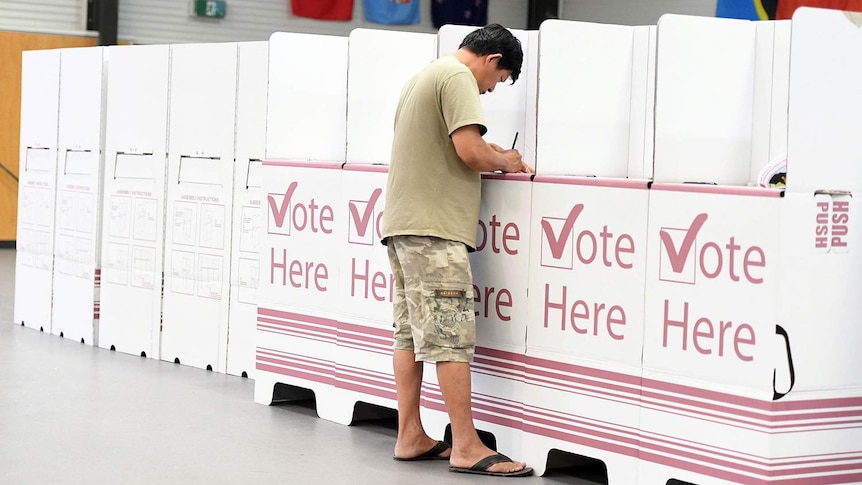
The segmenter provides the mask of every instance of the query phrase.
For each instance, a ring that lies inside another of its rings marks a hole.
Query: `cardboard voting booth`
[[[259,289],[255,401],[269,404],[272,400],[275,383],[281,383],[314,391],[319,416],[336,422],[350,423],[353,407],[340,399],[334,384],[335,366],[339,350],[337,346],[337,324],[342,300],[338,285],[341,242],[338,237],[337,225],[343,223],[345,214],[339,203],[341,188],[341,164],[317,162],[298,162],[265,160],[263,191],[266,198],[266,221],[261,250],[261,285]]]
[[[344,162],[346,149],[347,75],[347,59],[348,39],[344,37],[282,32],[276,32],[270,37],[269,48],[266,136],[266,159],[275,159],[305,161]],[[303,70],[301,75],[296,73],[300,65]]]
[[[530,225],[529,287],[523,457],[542,474],[550,449],[556,449],[605,461],[609,483],[633,483],[636,477],[641,371],[640,353],[643,343],[643,289],[646,266],[646,219],[649,196],[646,180],[610,179],[537,175],[533,183]]]
[[[861,480],[862,430],[857,419],[862,400],[855,356],[860,340],[857,305],[840,288],[852,285],[861,264],[853,255],[855,173],[858,159],[857,137],[848,135],[859,126],[858,112],[862,102],[854,87],[862,78],[858,63],[852,62],[862,50],[862,37],[853,16],[839,11],[800,9],[794,17],[790,47],[787,191],[736,186],[673,183],[684,179],[735,181],[744,185],[753,171],[747,164],[761,162],[743,150],[712,162],[692,163],[663,148],[665,144],[684,146],[689,141],[657,135],[681,131],[662,124],[674,118],[661,115],[662,97],[657,98],[656,182],[652,185],[649,214],[639,481],[646,483],[676,479],[697,483],[853,483]],[[727,98],[726,113],[740,113],[757,102],[757,83]],[[664,78],[662,62],[675,59],[663,51],[665,19],[659,25],[659,83],[671,91],[680,78]],[[741,127],[728,123],[724,129],[711,129],[715,139],[732,137]],[[686,127],[715,122],[716,117],[689,120]],[[780,89],[783,68],[773,72],[773,80]],[[774,44],[776,58],[786,55],[780,41]],[[755,135],[743,135],[735,144],[743,147]],[[728,35],[749,40],[749,32],[736,32]],[[783,128],[770,126],[766,133],[782,133]],[[735,69],[747,74],[751,66],[742,64]],[[704,39],[706,26],[702,24],[698,39]],[[770,123],[782,123],[780,113]],[[752,133],[764,132],[755,125]]]
[[[646,127],[651,123],[651,86],[650,81],[654,28],[551,20],[542,23],[540,34],[537,150],[541,163],[537,164],[537,173],[544,175],[570,175],[625,178],[631,170],[634,176],[648,176],[652,173],[644,167],[644,159],[651,159],[650,137]]]
[[[61,50],[57,191],[55,227],[52,333],[92,345],[97,343],[100,308],[101,246],[104,127],[107,63],[107,49],[100,47]]]
[[[401,91],[409,78],[436,58],[436,37],[432,34],[366,29],[354,29],[349,36],[349,53],[347,114],[347,163],[388,163],[391,151],[394,116]],[[384,50],[390,54],[384,57],[379,54]],[[391,61],[398,58],[398,62]]]
[[[369,403],[392,409],[397,409],[394,377],[392,369],[394,278],[391,270],[386,247],[381,244],[381,227],[388,170],[387,165],[347,164],[342,171],[340,211],[345,220],[336,226],[340,244],[338,265],[340,303],[337,330],[338,351],[336,361],[335,386],[343,392],[345,404],[352,411],[357,402]]]
[[[263,230],[261,189],[262,185],[262,161],[264,157],[266,137],[266,109],[268,58],[268,42],[245,42],[239,44],[236,113],[236,139],[234,172],[233,219],[231,243],[230,300],[228,325],[226,374],[254,377],[255,357],[255,339],[257,316],[257,304],[256,293],[259,286],[259,251]]]
[[[393,409],[397,407],[391,357],[393,279],[385,247],[380,244],[380,232],[391,143],[392,124],[399,93],[409,77],[433,60],[434,35],[387,31],[356,29],[349,35],[347,75],[347,134],[346,163],[340,173],[341,181],[336,214],[340,215],[340,222],[335,227],[339,246],[337,262],[337,286],[340,303],[337,318],[335,373],[333,383],[339,406],[336,420],[348,425],[352,420],[356,403],[363,402]],[[378,52],[394,49],[410,62],[384,63]]]
[[[266,152],[262,170],[262,229],[256,341],[255,402],[266,404],[273,402],[275,387],[278,383],[313,390],[319,416],[338,422],[350,421],[352,406],[337,402],[334,384],[339,306],[339,254],[338,225],[345,222],[340,203],[342,178],[341,169],[346,155],[347,68],[348,38],[301,34],[275,33],[270,40]],[[294,66],[303,66],[304,76],[296,76]]]
[[[20,141],[17,244],[15,282],[14,322],[31,328],[51,331],[54,238],[57,161],[60,76],[60,50],[25,51],[22,56],[21,131]]]
[[[522,458],[543,474],[552,448],[604,461],[610,483],[633,483],[636,479],[640,389],[640,353],[643,335],[643,285],[645,272],[646,220],[649,197],[647,177],[651,175],[651,141],[646,133],[651,105],[649,72],[653,72],[654,29],[548,20],[540,28],[537,157],[528,224],[528,287]]]
[[[105,155],[102,238],[102,277],[99,334],[98,346],[159,359],[162,300],[166,177],[167,165],[168,87],[170,68],[170,48],[166,46],[113,46],[108,48],[109,57],[105,122]]]
[[[655,143],[655,159],[664,162],[656,164],[655,178],[662,181],[745,185],[748,181],[751,150],[756,62],[756,24],[750,21],[673,15],[664,15],[659,24],[659,60],[656,83]]]
[[[161,343],[161,359],[223,372],[226,364],[231,253],[230,234],[232,221],[237,73],[237,43],[175,45],[171,47],[171,69],[165,240],[165,281]]]

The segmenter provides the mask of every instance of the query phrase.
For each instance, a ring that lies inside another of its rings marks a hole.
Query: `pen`
[[[515,132],[517,133],[515,134],[511,149],[515,149],[516,143],[518,138],[519,132]]]

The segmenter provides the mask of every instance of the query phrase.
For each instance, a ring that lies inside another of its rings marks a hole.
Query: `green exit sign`
[[[217,18],[224,18],[226,14],[226,2],[223,0],[194,0],[194,14],[200,17]]]

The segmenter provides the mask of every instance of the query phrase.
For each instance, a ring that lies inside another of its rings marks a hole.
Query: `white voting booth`
[[[102,275],[99,335],[98,346],[159,359],[160,328],[162,305],[162,281],[167,153],[168,95],[170,46],[113,46],[108,48],[109,57],[105,122],[105,154],[102,239]]]
[[[647,208],[649,203],[648,178],[651,174],[651,138],[646,131],[652,117],[650,72],[653,72],[655,27],[635,27],[546,20],[540,29],[537,158],[529,226],[529,288],[522,458],[543,474],[550,449],[555,449],[602,460],[606,466],[609,483],[636,483],[640,388]]]
[[[744,21],[666,15],[660,19],[656,89],[655,178],[650,197],[643,358],[643,393],[639,474],[641,482],[674,479],[691,480],[692,470],[711,470],[703,475],[733,481],[751,479],[733,468],[750,469],[757,464],[758,449],[765,441],[754,436],[740,441],[743,431],[722,430],[722,426],[756,427],[769,425],[735,406],[766,396],[766,386],[760,395],[740,391],[766,381],[779,369],[776,358],[774,305],[763,304],[774,299],[777,263],[780,191],[745,187],[750,179],[753,138],[768,136],[770,119],[761,117],[761,125],[754,126],[755,94],[769,98],[771,85],[757,92],[758,59],[757,24]],[[665,443],[668,435],[677,439],[669,450]],[[704,481],[700,475],[693,482]]]
[[[394,281],[385,247],[381,245],[380,223],[382,219],[395,113],[401,90],[411,77],[434,60],[436,37],[431,34],[362,29],[354,29],[349,37],[347,108],[347,141],[346,164],[343,168],[339,211],[345,221],[338,225],[340,246],[339,293],[342,302],[338,322],[335,384],[344,403],[344,416],[349,423],[357,402],[369,403],[392,409],[397,407],[394,376],[392,370],[392,303],[394,295]],[[378,54],[385,50],[400,61],[394,64]]]
[[[345,221],[340,206],[341,169],[346,153],[347,72],[348,38],[306,34],[276,33],[270,38],[266,149],[263,163],[261,196],[263,205],[256,343],[255,402],[266,404],[273,402],[276,383],[308,389],[315,393],[318,414],[330,420],[344,421],[342,406],[334,398],[337,320],[339,312],[338,279],[340,242],[337,238],[337,225]]]
[[[99,295],[101,272],[101,246],[104,120],[107,68],[107,49],[102,47],[61,49],[57,191],[55,227],[52,333],[92,345],[97,344],[99,313]]]
[[[786,23],[774,23],[772,56],[762,54],[761,26],[724,20],[665,16],[660,20],[656,112],[656,175],[650,198],[648,237],[639,482],[662,483],[672,478],[695,483],[855,483],[861,479],[862,429],[857,418],[862,401],[857,354],[862,337],[858,329],[859,308],[841,288],[854,285],[862,262],[853,257],[853,192],[857,190],[859,114],[862,100],[856,88],[862,80],[858,59],[862,40],[858,19],[839,11],[799,9],[794,17],[788,58]],[[779,150],[787,132],[788,187],[783,199],[779,190],[745,187],[772,150]],[[772,111],[765,117],[760,96],[772,83]],[[707,98],[724,100],[696,116],[690,109]],[[786,118],[776,97],[789,92],[789,114]],[[763,73],[758,60],[772,57],[772,74]],[[761,136],[769,140],[770,148],[750,149]],[[726,71],[712,71],[712,66],[723,65]],[[789,81],[784,59],[790,59]]]
[[[171,47],[171,64],[165,242],[165,279],[160,359],[223,372],[226,361],[231,251],[230,238],[233,201],[234,151],[237,75],[237,43],[175,45]]]
[[[262,216],[262,161],[264,157],[266,136],[266,110],[268,58],[268,42],[245,42],[239,44],[236,113],[236,138],[234,174],[233,219],[231,243],[230,300],[227,341],[226,370],[227,374],[254,377],[257,312],[256,292],[259,285],[259,251],[263,229]]]
[[[392,146],[394,115],[402,88],[410,77],[436,58],[436,37],[432,34],[366,29],[354,29],[349,36],[350,51],[348,74],[347,163],[388,163]],[[396,57],[380,54],[384,50]]]
[[[15,282],[14,323],[46,331],[51,331],[52,303],[54,228],[54,214],[56,191],[60,73],[60,50],[24,51],[22,58],[21,127],[20,141],[17,244]]]

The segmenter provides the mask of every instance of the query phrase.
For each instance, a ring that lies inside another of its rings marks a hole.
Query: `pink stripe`
[[[780,470],[770,470],[770,466],[765,463],[753,466],[741,465],[739,461],[741,457],[722,454],[728,460],[706,457],[702,448],[690,447],[698,452],[688,452],[644,442],[632,437],[626,437],[614,432],[600,432],[589,428],[570,425],[560,427],[556,421],[548,419],[529,419],[529,413],[523,424],[523,430],[534,434],[629,456],[638,456],[634,451],[639,449],[641,459],[703,474],[712,477],[751,483],[751,477],[733,472],[715,469],[711,466],[719,466],[749,473],[775,477],[788,475],[817,474],[822,478],[823,473],[858,470],[859,463],[850,463],[803,467]],[[837,458],[822,460],[813,460],[791,463],[784,462],[773,465],[783,467],[796,464],[812,464],[822,462],[835,462]],[[676,457],[653,454],[653,452],[667,453]],[[668,443],[680,446],[682,442],[674,441]],[[858,459],[854,457],[839,459],[843,461]],[[683,460],[677,457],[684,457],[698,462]],[[622,446],[617,443],[625,443],[629,446]],[[791,480],[785,483],[796,483]],[[543,424],[549,427],[537,426]],[[583,435],[591,436],[586,439]],[[601,439],[613,441],[611,443]]]
[[[339,363],[336,366],[337,372],[347,375],[348,374],[368,377],[369,378],[384,381],[391,383],[394,389],[394,375],[391,373],[378,372],[356,367],[346,365]]]
[[[326,333],[336,334],[337,330],[337,326],[338,322],[336,320],[313,316],[269,309],[258,307],[258,320],[261,321],[261,315],[280,319],[287,320],[284,324],[290,324],[295,322],[300,323],[308,323],[321,325]]]
[[[711,454],[721,456],[731,460],[743,460],[764,467],[769,466],[770,458],[756,455],[744,454],[745,456],[735,450],[722,448],[718,447],[706,448],[703,443],[698,443],[690,444],[672,437],[658,438],[649,436],[648,440],[657,441],[675,446],[684,446],[696,452],[700,452],[701,456],[705,454]],[[835,462],[845,462],[849,460],[859,460],[862,456],[857,454],[856,456],[833,457],[814,459],[816,457],[825,455],[811,455],[795,461],[784,461],[793,457],[777,457],[772,459],[773,462],[780,458],[780,463],[775,463],[774,466],[808,465]],[[650,448],[650,446],[643,440],[640,447]],[[642,435],[642,440],[646,439]]]
[[[484,375],[495,378],[501,379],[505,379],[519,384],[523,383],[522,376],[515,374],[511,374],[508,376],[504,373],[492,373],[488,372],[474,371],[474,373],[480,375]]]
[[[322,338],[315,333],[296,331],[291,331],[281,327],[277,327],[260,324],[258,324],[258,331],[261,331],[283,335],[292,336],[320,342],[332,345],[336,343],[330,338]]]
[[[482,364],[490,368],[495,368],[506,369],[518,372],[525,375],[526,369],[525,364],[518,363],[514,363],[510,361],[498,361],[481,357],[481,356],[477,357],[474,357],[474,363],[478,364]]]
[[[769,480],[762,478],[756,478],[731,471],[713,468],[712,466],[699,463],[693,463],[676,458],[659,455],[640,449],[640,459],[647,461],[685,470],[715,478],[741,483],[752,484],[788,484],[809,485],[813,483],[852,483],[862,478],[862,473],[857,473],[837,475],[824,475],[822,473],[858,470],[859,465],[855,464],[827,467],[771,471],[761,471],[758,475],[769,477],[779,477],[783,475],[816,474],[815,476]]]
[[[728,195],[734,195],[758,197],[777,198],[782,196],[783,190],[769,188],[738,186],[729,186],[705,184],[698,184],[694,183],[690,184],[676,183],[652,183],[651,190],[690,193],[702,193]]]
[[[258,317],[258,322],[270,324],[270,326],[279,327],[286,329],[294,329],[304,331],[309,334],[317,334],[334,342],[335,342],[335,331],[326,328],[320,329],[322,328],[312,325],[306,325],[293,322],[283,322],[278,320],[262,317]]]
[[[474,413],[477,409],[501,415],[508,416],[513,422],[517,421],[519,424],[518,428],[520,429],[520,424],[523,420],[524,415],[523,410],[520,406],[515,408],[509,408],[501,407],[496,404],[487,404],[480,401],[476,401],[474,400],[472,404]]]
[[[628,446],[596,440],[580,436],[573,436],[570,434],[556,429],[550,430],[542,428],[526,423],[524,423],[522,430],[536,435],[544,436],[575,444],[592,448],[611,452],[630,457],[638,457],[638,450],[637,446]]]
[[[503,173],[487,172],[483,172],[480,177],[484,180],[502,180],[527,182],[531,181],[533,175],[525,173]]]
[[[586,378],[578,377],[578,374],[566,375],[562,375],[546,371],[542,371],[534,369],[528,369],[526,381],[528,383],[535,381],[571,389],[607,394],[607,390],[630,395],[630,399],[640,400],[641,396],[640,389],[627,386],[628,385],[601,382]],[[557,382],[551,379],[562,381],[563,382]],[[547,379],[538,378],[543,377]]]
[[[523,407],[523,403],[519,400],[509,399],[497,396],[493,396],[488,394],[473,392],[472,395],[474,399],[485,400],[491,402],[510,403],[518,406]]]
[[[288,359],[300,362],[304,362],[313,365],[318,365],[322,363],[329,366],[334,366],[335,362],[333,361],[322,359],[316,357],[297,354],[293,354],[274,349],[271,349],[263,347],[257,347],[256,352],[257,355],[269,356],[277,358]]]
[[[643,387],[706,399],[767,411],[814,410],[828,408],[851,407],[862,407],[862,397],[856,397],[821,399],[815,399],[792,401],[766,401],[713,391],[685,385],[647,378],[643,378]]]
[[[640,386],[642,379],[640,376],[626,374],[599,369],[572,364],[568,364],[529,356],[525,356],[524,360],[527,365],[558,371],[571,374],[576,374],[608,380],[615,381],[625,384]],[[535,370],[528,368],[527,373],[535,372]],[[570,376],[561,376],[561,378],[568,379]]]
[[[321,373],[330,376],[334,375],[334,366],[329,366],[309,365],[275,358],[258,356],[256,360],[259,363],[263,363],[274,364],[302,370],[312,373]]]
[[[490,357],[506,360],[523,363],[526,361],[526,355],[523,353],[510,352],[487,347],[483,347],[477,346],[475,349],[475,354]]]
[[[296,362],[304,365],[330,367],[334,369],[335,365],[335,361],[326,360],[313,357],[268,350],[269,349],[259,348],[255,355],[259,358],[263,358],[278,359],[284,362]]]
[[[255,369],[279,374],[328,385],[333,385],[334,378],[330,376],[321,376],[282,368],[258,362]]]
[[[589,421],[582,419],[575,415],[567,413],[552,412],[553,410],[534,406],[526,405],[524,410],[525,416],[525,421],[531,421],[531,416],[538,415],[546,417],[542,420],[552,428],[564,429],[554,425],[560,420],[600,428],[612,433],[617,432],[618,438],[633,439],[639,439],[639,435],[642,430],[636,427],[610,423],[598,420],[593,421]],[[565,429],[570,429],[570,425],[566,425]]]
[[[387,350],[387,351],[391,350],[393,344],[392,340],[387,341],[373,338],[345,338],[344,334],[339,334],[337,340],[338,345],[353,346],[357,346]]]
[[[323,161],[312,162],[306,161],[273,160],[264,160],[261,165],[266,166],[291,167],[326,169],[340,169],[344,164],[343,162]]]
[[[391,348],[382,349],[374,347],[368,346],[364,346],[353,344],[345,344],[339,343],[338,346],[342,348],[348,348],[357,350],[364,351],[387,356],[391,355]]]
[[[654,454],[641,449],[638,455],[639,459],[670,467],[689,471],[711,477],[738,483],[743,483],[751,485],[765,484],[764,479],[758,479],[730,471],[724,470],[718,470],[705,465],[691,463],[678,459]]]
[[[339,378],[339,375],[336,371],[335,378],[335,387],[354,390],[365,389],[374,390],[385,393],[386,396],[395,396],[394,382],[391,386],[387,386],[383,383],[374,380],[351,377],[350,379]],[[383,387],[385,389],[379,389],[379,387]],[[375,392],[374,395],[380,395]]]
[[[397,401],[396,392],[372,387],[361,386],[353,382],[335,380],[336,387],[339,388],[354,391],[360,393]]]
[[[527,356],[525,360],[528,365],[551,369],[569,374],[582,375],[633,385],[643,384],[643,396],[663,401],[689,405],[767,421],[789,421],[803,419],[820,419],[862,416],[862,410],[842,410],[812,414],[774,415],[770,413],[794,410],[810,411],[827,408],[846,407],[862,407],[862,397],[857,397],[774,402],[765,401],[647,378],[558,362]],[[550,378],[555,377],[569,381],[574,380],[572,375],[558,375],[528,367],[526,371],[528,382],[535,374]],[[638,390],[600,382],[592,383],[575,377],[576,381],[632,394],[639,394]],[[648,392],[650,388],[678,394],[684,397],[671,396]],[[718,404],[708,404],[689,399],[689,396],[718,402]],[[749,408],[755,411],[745,411],[720,405],[723,404]],[[505,353],[499,353],[500,357],[505,357]]]
[[[389,169],[389,165],[383,164],[365,164],[347,163],[343,166],[343,170],[348,171],[368,172],[381,173],[388,173]]]
[[[828,479],[830,484],[855,483],[862,482],[862,473],[855,473],[851,474],[832,475],[825,477],[816,477],[817,478]],[[798,485],[811,485],[815,477],[810,477],[804,478],[781,479],[768,482],[771,484]]]
[[[589,435],[594,438],[609,441],[626,444],[632,447],[637,448],[639,444],[639,440],[637,435],[631,436],[624,436],[613,431],[602,431],[583,426],[578,426],[571,424],[560,427],[558,423],[550,419],[543,418],[539,419],[534,418],[532,419],[525,419],[525,424],[530,423],[534,425],[542,425],[544,429],[557,430],[555,431],[564,430],[568,433],[575,434]]]
[[[394,329],[390,328],[385,329],[369,326],[347,323],[339,320],[337,323],[339,331],[348,331],[355,332],[358,334],[366,335],[370,334],[378,337],[392,339]]]
[[[503,417],[483,413],[474,409],[473,416],[477,421],[500,425],[511,429],[520,430],[522,429],[522,423],[518,421]]]
[[[633,179],[608,178],[571,176],[536,175],[533,181],[537,183],[562,184],[567,185],[591,186],[617,188],[636,189],[648,189],[649,180]]]
[[[544,413],[548,418],[536,419],[533,415],[537,413],[528,406],[525,412],[525,429],[531,429],[534,434],[580,443],[580,439],[573,441],[561,436],[564,432],[586,434],[594,437],[626,442],[639,445],[641,449],[660,452],[709,463],[713,465],[731,468],[742,471],[773,476],[833,472],[858,469],[858,464],[839,464],[801,467],[785,470],[770,471],[769,459],[758,457],[762,462],[753,464],[754,460],[725,453],[719,453],[702,447],[692,446],[680,440],[651,438],[655,441],[661,441],[669,445],[684,446],[694,451],[683,451],[622,435],[619,431],[609,427]],[[772,466],[811,465],[840,461],[844,462],[859,459],[862,455],[857,456],[833,457],[817,460],[806,460],[776,463]],[[559,422],[561,419],[590,425],[609,431],[603,432]],[[718,455],[726,459],[708,458],[706,454]],[[753,465],[739,464],[739,460],[745,460]],[[535,426],[530,423],[546,425],[546,427]]]

